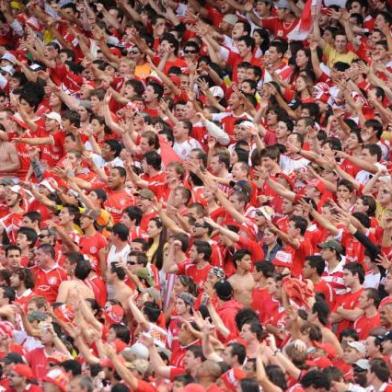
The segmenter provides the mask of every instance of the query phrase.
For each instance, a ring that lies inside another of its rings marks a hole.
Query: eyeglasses
[[[129,265],[140,265],[144,263],[141,262],[134,261],[132,260],[128,260],[127,263]]]
[[[184,52],[184,54],[195,54],[198,52],[195,50],[189,50],[185,49]]]
[[[196,223],[194,225],[195,228],[206,228],[206,226],[204,224]]]

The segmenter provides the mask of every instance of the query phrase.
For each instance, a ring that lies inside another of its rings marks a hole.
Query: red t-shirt
[[[38,267],[31,268],[35,278],[35,288],[34,290],[38,296],[43,296],[51,303],[55,302],[58,292],[59,287],[62,282],[63,281],[67,280],[67,273],[60,266],[56,264],[52,269],[44,271],[44,270]]]
[[[192,278],[195,284],[199,285],[207,280],[207,277],[209,272],[212,267],[212,265],[210,264],[206,264],[203,268],[199,269],[196,264],[184,262],[178,264],[178,270],[177,274],[180,275],[186,275]]]
[[[360,317],[356,320],[354,322],[353,328],[357,331],[360,340],[365,340],[369,335],[369,334],[372,330],[380,325],[380,314],[377,312],[378,313],[374,316],[369,318],[365,316],[365,314]]]
[[[292,275],[295,277],[299,277],[301,276],[305,260],[306,257],[313,254],[313,248],[309,240],[304,238],[300,241],[300,245],[298,249],[288,245],[284,250],[292,254],[293,258],[293,262]]]
[[[114,191],[107,189],[107,199],[104,204],[105,209],[111,214],[115,223],[119,223],[124,209],[127,207],[135,204],[135,200],[134,196],[130,194],[125,190]]]

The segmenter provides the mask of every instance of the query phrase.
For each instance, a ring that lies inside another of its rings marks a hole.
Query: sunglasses
[[[129,49],[128,54],[139,54],[140,53],[139,50],[130,50]]]
[[[207,227],[203,224],[197,223],[193,225],[195,226],[193,227],[198,228],[205,228]]]
[[[195,54],[198,52],[195,50],[184,50],[184,53],[187,54]]]
[[[39,234],[38,237],[41,238],[45,238],[49,236],[49,234]]]
[[[135,261],[128,260],[127,263],[129,265],[140,265],[144,263],[139,262],[135,262]]]

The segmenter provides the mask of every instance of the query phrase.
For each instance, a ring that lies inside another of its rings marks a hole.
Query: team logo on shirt
[[[97,252],[97,248],[94,246],[90,248],[90,253],[94,254],[95,253]]]
[[[57,278],[55,277],[51,277],[48,279],[48,283],[53,286],[54,284],[55,286],[57,282]]]

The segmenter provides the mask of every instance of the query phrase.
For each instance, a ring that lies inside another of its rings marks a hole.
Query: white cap
[[[366,354],[366,347],[363,343],[356,341],[352,342],[348,342],[348,344],[349,346],[357,351],[362,354]]]
[[[52,112],[45,114],[46,117],[53,120],[57,121],[60,125],[62,124],[62,120],[60,114],[56,112]]]
[[[222,99],[224,97],[224,93],[223,89],[219,86],[213,86],[209,88],[209,90],[214,97],[220,99]]]
[[[15,71],[15,70],[12,65],[7,65],[0,68],[3,72],[9,73],[7,74],[13,75]]]
[[[123,350],[122,354],[125,358],[130,360],[131,358],[127,356],[130,356],[134,358],[132,359],[143,359],[148,360],[149,358],[149,351],[147,347],[143,344],[139,342],[136,342],[130,347]]]
[[[9,52],[5,52],[1,58],[2,60],[6,60],[12,63],[13,64],[17,63],[16,62],[16,57],[12,54]]]

